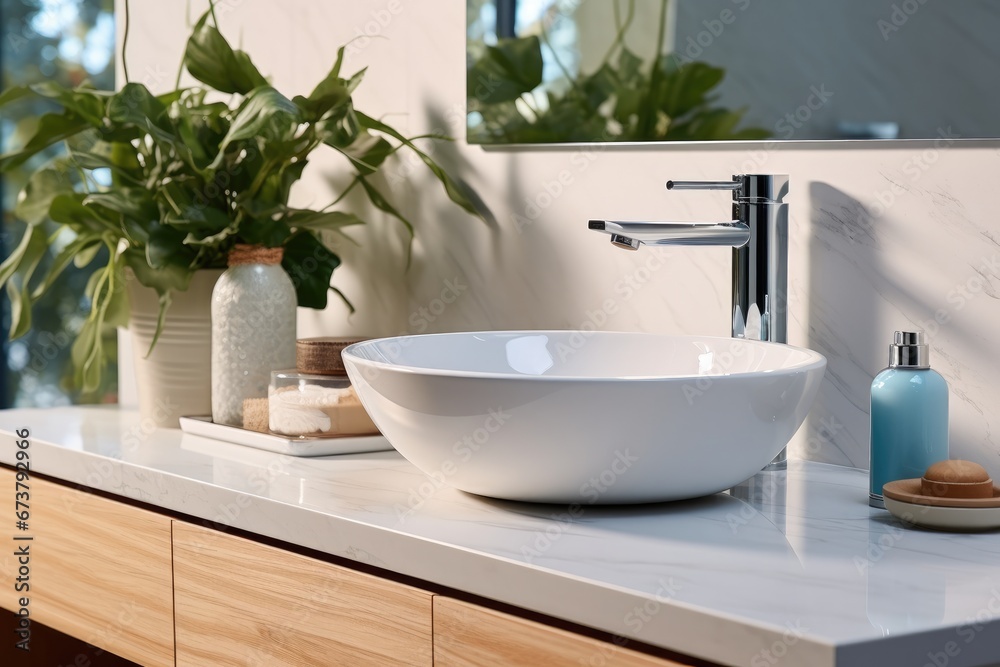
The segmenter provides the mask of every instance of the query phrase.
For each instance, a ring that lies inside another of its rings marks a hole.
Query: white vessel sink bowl
[[[372,340],[350,346],[342,353],[351,379],[372,419],[393,446],[414,465],[437,480],[467,492],[510,500],[574,504],[655,502],[699,497],[725,490],[756,474],[780,452],[803,422],[818,391],[827,361],[816,352],[787,345],[729,338],[608,332],[521,331],[418,335]]]

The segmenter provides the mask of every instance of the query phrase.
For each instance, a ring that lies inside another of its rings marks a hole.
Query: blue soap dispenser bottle
[[[949,458],[948,411],[948,388],[946,380],[929,366],[929,350],[924,332],[895,331],[893,343],[889,347],[889,366],[876,376],[871,386],[870,421],[870,482],[869,505],[884,509],[882,491],[884,484],[895,480],[920,477],[931,464]]]

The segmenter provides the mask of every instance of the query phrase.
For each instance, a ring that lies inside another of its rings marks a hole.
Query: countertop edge
[[[454,545],[234,490],[115,458],[66,448],[40,440],[32,440],[31,471],[80,487],[96,490],[202,520],[205,526],[222,531],[231,528],[292,544],[517,607],[674,652],[722,664],[746,665],[775,645],[784,649],[785,664],[800,664],[815,667],[836,667],[836,646],[805,633],[790,643],[784,638],[789,629],[749,622],[723,613],[708,611],[660,595],[648,596],[606,584]],[[240,505],[254,504],[258,519],[268,509],[289,508],[314,522],[312,530],[292,535],[287,521],[268,521],[266,526],[246,520]],[[170,476],[185,492],[155,497],[140,491],[146,475]],[[204,489],[227,496],[207,510],[204,502],[194,507],[189,499],[202,497]],[[0,447],[0,463],[12,468],[16,464],[12,450]],[[406,553],[406,557],[389,562],[375,555]],[[87,474],[80,474],[73,461],[85,462]],[[321,536],[334,536],[337,546],[322,540]],[[600,605],[594,605],[594,595],[600,595]],[[747,642],[753,641],[754,650],[747,651]],[[13,435],[11,431],[0,429],[0,434]],[[617,623],[608,623],[609,618],[622,619]],[[710,645],[714,651],[707,655],[705,647]],[[407,540],[401,549],[399,539]]]

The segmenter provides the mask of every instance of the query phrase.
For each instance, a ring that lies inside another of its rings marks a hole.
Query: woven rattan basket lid
[[[302,373],[325,375],[346,376],[346,370],[341,355],[343,349],[352,344],[366,340],[365,338],[347,337],[317,337],[313,338],[298,339],[296,345],[296,366],[298,371]]]

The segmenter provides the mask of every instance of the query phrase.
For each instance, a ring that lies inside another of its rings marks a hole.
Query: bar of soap
[[[984,467],[974,462],[963,460],[944,460],[936,463],[929,467],[921,479],[921,494],[941,498],[991,498],[993,494],[993,481]]]
[[[259,432],[266,433],[269,431],[269,413],[268,398],[252,398],[244,399],[243,406],[243,428]]]

